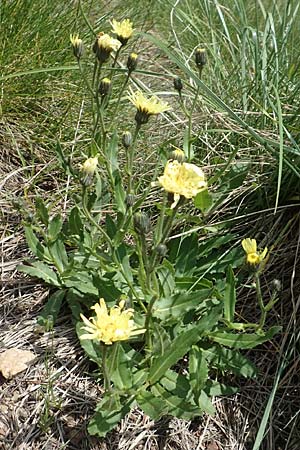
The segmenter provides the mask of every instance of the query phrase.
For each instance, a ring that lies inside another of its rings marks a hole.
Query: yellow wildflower
[[[98,157],[91,157],[86,160],[80,167],[83,176],[82,181],[82,182],[85,186],[89,186],[92,182],[93,177],[98,163]]]
[[[174,208],[177,204],[181,196],[189,199],[196,196],[200,192],[207,189],[207,183],[205,179],[205,176],[201,168],[193,164],[187,163],[181,163],[176,160],[171,160],[166,163],[163,175],[159,177],[158,182],[166,191],[174,194],[174,202],[170,208]]]
[[[121,46],[121,42],[118,40],[113,38],[107,34],[103,32],[99,33],[95,42],[93,46],[93,50],[100,62],[103,63],[107,61],[112,51],[117,51]]]
[[[70,39],[73,49],[74,56],[78,59],[80,59],[83,54],[84,51],[82,39],[80,39],[78,34],[71,34],[70,37]]]
[[[135,92],[131,88],[128,98],[137,108],[137,112],[135,118],[136,121],[139,125],[147,123],[151,115],[156,115],[163,112],[171,109],[167,103],[160,100],[158,97],[154,96],[150,98],[145,97],[143,93],[139,90]]]
[[[244,250],[246,253],[246,258],[248,263],[251,264],[256,265],[260,263],[266,256],[268,251],[267,247],[261,252],[257,252],[257,243],[255,239],[247,238],[243,240],[242,241],[242,246]]]
[[[111,23],[112,29],[111,31],[117,36],[117,39],[121,42],[123,46],[127,44],[128,41],[132,35],[134,30],[133,31],[132,22],[128,19],[124,19],[123,21],[119,22],[114,19],[109,23]]]
[[[83,329],[88,332],[82,335],[80,339],[88,339],[102,341],[105,345],[110,345],[114,342],[128,339],[132,336],[146,332],[144,329],[137,329],[132,318],[134,311],[131,309],[124,310],[125,302],[124,300],[120,301],[119,306],[114,306],[108,311],[104,298],[100,298],[99,302],[90,308],[96,311],[96,316],[88,319],[82,314],[80,316],[84,323]]]

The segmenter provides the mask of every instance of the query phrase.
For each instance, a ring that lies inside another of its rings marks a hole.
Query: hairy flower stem
[[[141,126],[140,124],[136,124],[135,132],[134,133],[132,143],[129,149],[128,150],[126,157],[127,157],[126,171],[128,175],[128,181],[127,194],[129,194],[133,193],[133,187],[132,189],[133,180],[132,178],[133,164],[137,139]]]
[[[162,212],[161,217],[163,218],[158,221],[162,220],[162,225],[159,222],[158,224],[159,227],[163,228],[157,232],[159,232],[159,238],[156,243],[156,247],[160,244],[164,244],[165,242],[168,238],[172,231],[173,220],[174,220],[177,211],[179,207],[179,201],[173,210],[172,208],[172,212],[170,216],[169,215],[167,219],[164,223],[164,213],[165,209],[164,206]],[[156,248],[154,248],[150,259],[149,268],[149,274],[151,275],[155,269],[158,257],[157,253],[156,252]]]
[[[146,343],[146,347],[150,352],[152,349],[152,337],[151,326],[152,310],[155,303],[158,298],[159,298],[157,294],[155,294],[151,299],[148,305],[145,322],[145,327],[146,331],[145,336]]]
[[[255,276],[255,281],[257,296],[259,307],[261,312],[261,316],[258,328],[258,330],[262,330],[265,323],[266,317],[266,309],[264,305],[262,296],[260,284],[259,273],[256,273]]]
[[[107,391],[111,392],[112,390],[111,384],[110,383],[110,379],[107,367],[107,359],[106,361],[107,353],[107,349],[106,345],[101,345],[102,357],[102,369],[104,380],[104,387],[105,391]]]

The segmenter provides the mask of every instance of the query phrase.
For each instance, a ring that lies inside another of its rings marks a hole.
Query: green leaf
[[[204,389],[205,393],[210,397],[215,396],[223,396],[232,395],[239,391],[237,387],[227,386],[223,384],[216,381],[210,380],[208,380],[206,385]]]
[[[159,382],[166,390],[179,397],[187,399],[189,396],[190,387],[191,387],[189,382],[187,378],[184,376],[172,370],[168,369],[164,375]]]
[[[162,265],[161,266],[157,268],[156,273],[159,281],[161,294],[163,297],[167,297],[173,293],[175,288],[174,271],[173,265],[168,261],[164,260]]]
[[[60,238],[51,244],[49,244],[49,248],[57,266],[58,267],[59,267],[60,272],[64,272],[67,269],[68,265],[68,258],[66,250],[63,242]]]
[[[200,350],[197,346],[193,346],[189,353],[189,379],[192,390],[194,397],[195,404],[199,404],[199,400],[201,393],[202,388],[204,387],[208,378],[208,368],[206,360],[203,353],[201,349]]]
[[[198,404],[200,409],[204,412],[210,415],[214,415],[216,411],[210,399],[204,390],[203,389],[200,393],[197,404]]]
[[[115,304],[116,303],[116,299],[120,298],[122,291],[116,288],[115,284],[114,283],[111,279],[98,276],[99,275],[94,275],[93,278],[93,284],[95,288],[97,288],[100,297],[103,297],[107,303],[111,303]]]
[[[52,259],[49,253],[49,251],[38,239],[34,233],[30,225],[25,225],[24,227],[26,240],[29,248],[35,256],[44,261],[50,263],[52,262]]]
[[[113,239],[118,230],[117,229],[116,225],[110,214],[106,214],[105,219],[105,225],[108,236],[112,239]]]
[[[229,322],[233,322],[234,318],[235,310],[236,299],[235,280],[234,274],[231,265],[229,265],[227,270],[226,277],[226,282],[224,298],[224,318]]]
[[[35,202],[36,212],[39,218],[45,226],[48,226],[49,219],[48,210],[42,198],[41,197],[37,197],[35,200]]]
[[[76,332],[80,342],[80,344],[83,349],[91,360],[95,362],[99,367],[101,367],[102,361],[102,354],[99,342],[95,342],[94,340],[88,339],[80,339],[82,335],[88,333],[82,328],[85,324],[81,321],[76,322]]]
[[[175,266],[176,272],[176,276],[183,275],[188,275],[192,274],[196,266],[196,262],[198,254],[198,237],[195,233],[186,237],[181,241],[176,258]]]
[[[46,328],[46,332],[53,328],[59,314],[64,296],[65,296],[65,290],[58,290],[51,295],[48,300],[46,304],[37,318],[37,323],[42,326]]]
[[[191,346],[199,340],[202,333],[212,328],[218,321],[220,314],[220,307],[214,307],[207,316],[202,317],[195,327],[177,336],[163,355],[155,359],[150,369],[149,377],[149,381],[152,385],[161,378],[165,374],[166,370],[172,366],[187,353]]]
[[[158,420],[164,415],[168,412],[167,404],[161,396],[156,396],[151,392],[144,390],[140,390],[137,396],[136,400],[140,408],[153,420]]]
[[[134,362],[132,357],[130,353],[135,353],[131,348],[131,352],[126,353],[122,344],[117,342],[109,349],[109,353],[107,355],[107,359],[109,367],[109,371],[111,380],[116,388],[122,390],[126,390],[130,389],[133,385],[133,368]]]
[[[51,220],[48,227],[48,240],[54,242],[57,238],[62,228],[63,222],[62,218],[60,214],[56,214]]]
[[[168,412],[168,414],[182,419],[189,420],[197,416],[202,415],[202,412],[198,406],[194,405],[187,401],[184,397],[180,397],[171,393],[171,392],[167,391],[164,387],[159,384],[155,384],[151,389],[151,391],[154,395],[162,400],[166,405]]]
[[[76,206],[74,207],[73,207],[70,213],[69,218],[68,224],[69,226],[69,233],[72,235],[76,235],[80,237],[81,239],[83,236],[83,225],[78,207]]]
[[[211,307],[214,302],[219,304],[219,300],[211,300],[211,298],[213,291],[212,289],[203,289],[199,291],[193,291],[189,294],[179,293],[172,296],[172,297],[160,299],[154,306],[153,311],[153,316],[161,319],[162,320],[176,319],[183,316],[187,312],[191,310],[200,308],[205,309]]]
[[[96,435],[101,437],[105,437],[107,433],[113,429],[129,412],[134,405],[134,398],[130,397],[129,399],[118,396],[120,395],[108,393],[109,397],[106,396],[96,407],[96,413],[91,420],[88,426],[88,432],[92,435]]]
[[[238,334],[230,333],[226,331],[219,331],[208,333],[207,336],[210,339],[222,345],[237,349],[249,349],[261,344],[273,338],[274,335],[278,333],[282,328],[278,326],[272,326],[264,335],[252,334]]]
[[[94,295],[98,297],[99,295],[98,289],[95,287],[93,277],[87,272],[77,270],[73,270],[68,276],[69,277],[64,278],[64,284],[65,286],[70,288],[74,288],[85,294],[90,294]]]
[[[202,289],[212,289],[213,285],[212,281],[203,278],[199,280],[199,278],[195,276],[191,277],[177,277],[175,280],[176,284],[176,288],[179,290],[188,291],[192,290],[194,284],[199,292]]]
[[[203,212],[204,212],[210,209],[213,203],[213,200],[211,195],[207,189],[205,189],[197,194],[194,199],[194,206],[198,209],[199,209]]]
[[[209,363],[210,366],[220,369],[223,371],[227,370],[235,374],[244,376],[245,377],[253,377],[257,375],[257,369],[253,363],[247,358],[241,354],[236,350],[233,350],[216,345],[204,344],[201,349],[205,358]]]
[[[58,287],[61,287],[61,283],[58,278],[57,274],[45,264],[41,262],[37,261],[32,261],[34,262],[30,262],[30,265],[20,265],[18,266],[18,270],[19,270],[30,275],[31,276],[36,277],[42,279],[47,283]]]
[[[152,330],[153,336],[153,354],[158,355],[160,355],[164,354],[171,343],[170,337],[169,335],[163,326],[156,322],[154,322],[153,327],[153,332]]]

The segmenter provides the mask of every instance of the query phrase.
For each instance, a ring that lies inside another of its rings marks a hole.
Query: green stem
[[[145,334],[146,346],[151,352],[152,346],[152,339],[150,326],[151,324],[151,315],[153,307],[156,301],[159,298],[156,293],[151,299],[148,305],[145,322],[146,333]]]
[[[127,160],[126,165],[126,169],[128,176],[128,181],[127,194],[131,194],[132,192],[132,174],[133,164],[135,152],[136,143],[139,131],[140,131],[141,126],[140,124],[136,124],[136,126],[132,142],[132,144],[128,150],[127,155],[126,153]]]
[[[104,387],[105,391],[107,391],[111,392],[112,390],[110,382],[109,374],[107,368],[106,360],[107,352],[107,348],[105,344],[101,346],[102,354],[102,369],[104,380]]]
[[[151,274],[155,268],[158,256],[156,251],[156,247],[160,244],[164,244],[167,239],[169,236],[172,230],[172,223],[179,207],[180,199],[176,206],[172,209],[172,213],[171,214],[167,219],[164,224],[163,229],[160,233],[161,233],[160,238],[156,243],[155,247],[153,249],[150,261],[149,268],[149,273]],[[163,214],[165,210],[166,209],[163,209]]]

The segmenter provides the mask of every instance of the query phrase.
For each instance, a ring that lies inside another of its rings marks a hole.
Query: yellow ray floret
[[[121,44],[119,40],[113,38],[107,34],[105,33],[99,33],[97,40],[98,47],[101,49],[103,49],[110,52],[112,51],[116,51],[120,48]]]
[[[123,299],[118,306],[113,306],[109,311],[104,300],[102,297],[91,309],[95,310],[97,316],[87,319],[82,313],[80,316],[86,326],[81,327],[88,333],[82,335],[80,339],[88,339],[101,341],[107,345],[111,345],[113,342],[126,340],[135,335],[146,332],[144,329],[137,329],[133,320],[132,319],[134,311],[131,309],[124,310],[125,302]]]
[[[181,163],[176,160],[171,160],[166,163],[163,175],[159,177],[158,182],[166,191],[174,194],[174,202],[171,207],[175,207],[179,200],[180,196],[182,196],[188,199],[195,197],[200,192],[208,188],[204,173],[201,168],[193,164],[187,163]]]
[[[246,258],[248,263],[253,265],[257,265],[258,264],[263,260],[264,260],[266,256],[268,251],[267,247],[261,252],[257,252],[257,243],[255,239],[247,238],[242,241],[242,246],[244,250],[246,253]]]
[[[119,22],[114,19],[109,23],[111,23],[112,29],[111,31],[115,34],[120,42],[124,45],[126,44],[129,39],[132,35],[134,30],[133,31],[133,26],[132,22],[128,19],[124,19],[123,21]]]
[[[130,88],[130,94],[128,98],[135,106],[137,109],[137,113],[135,117],[136,121],[140,124],[144,124],[148,122],[149,117],[152,115],[156,115],[171,109],[168,103],[161,101],[158,97],[154,96],[147,98],[142,92],[138,90],[134,92]]]

